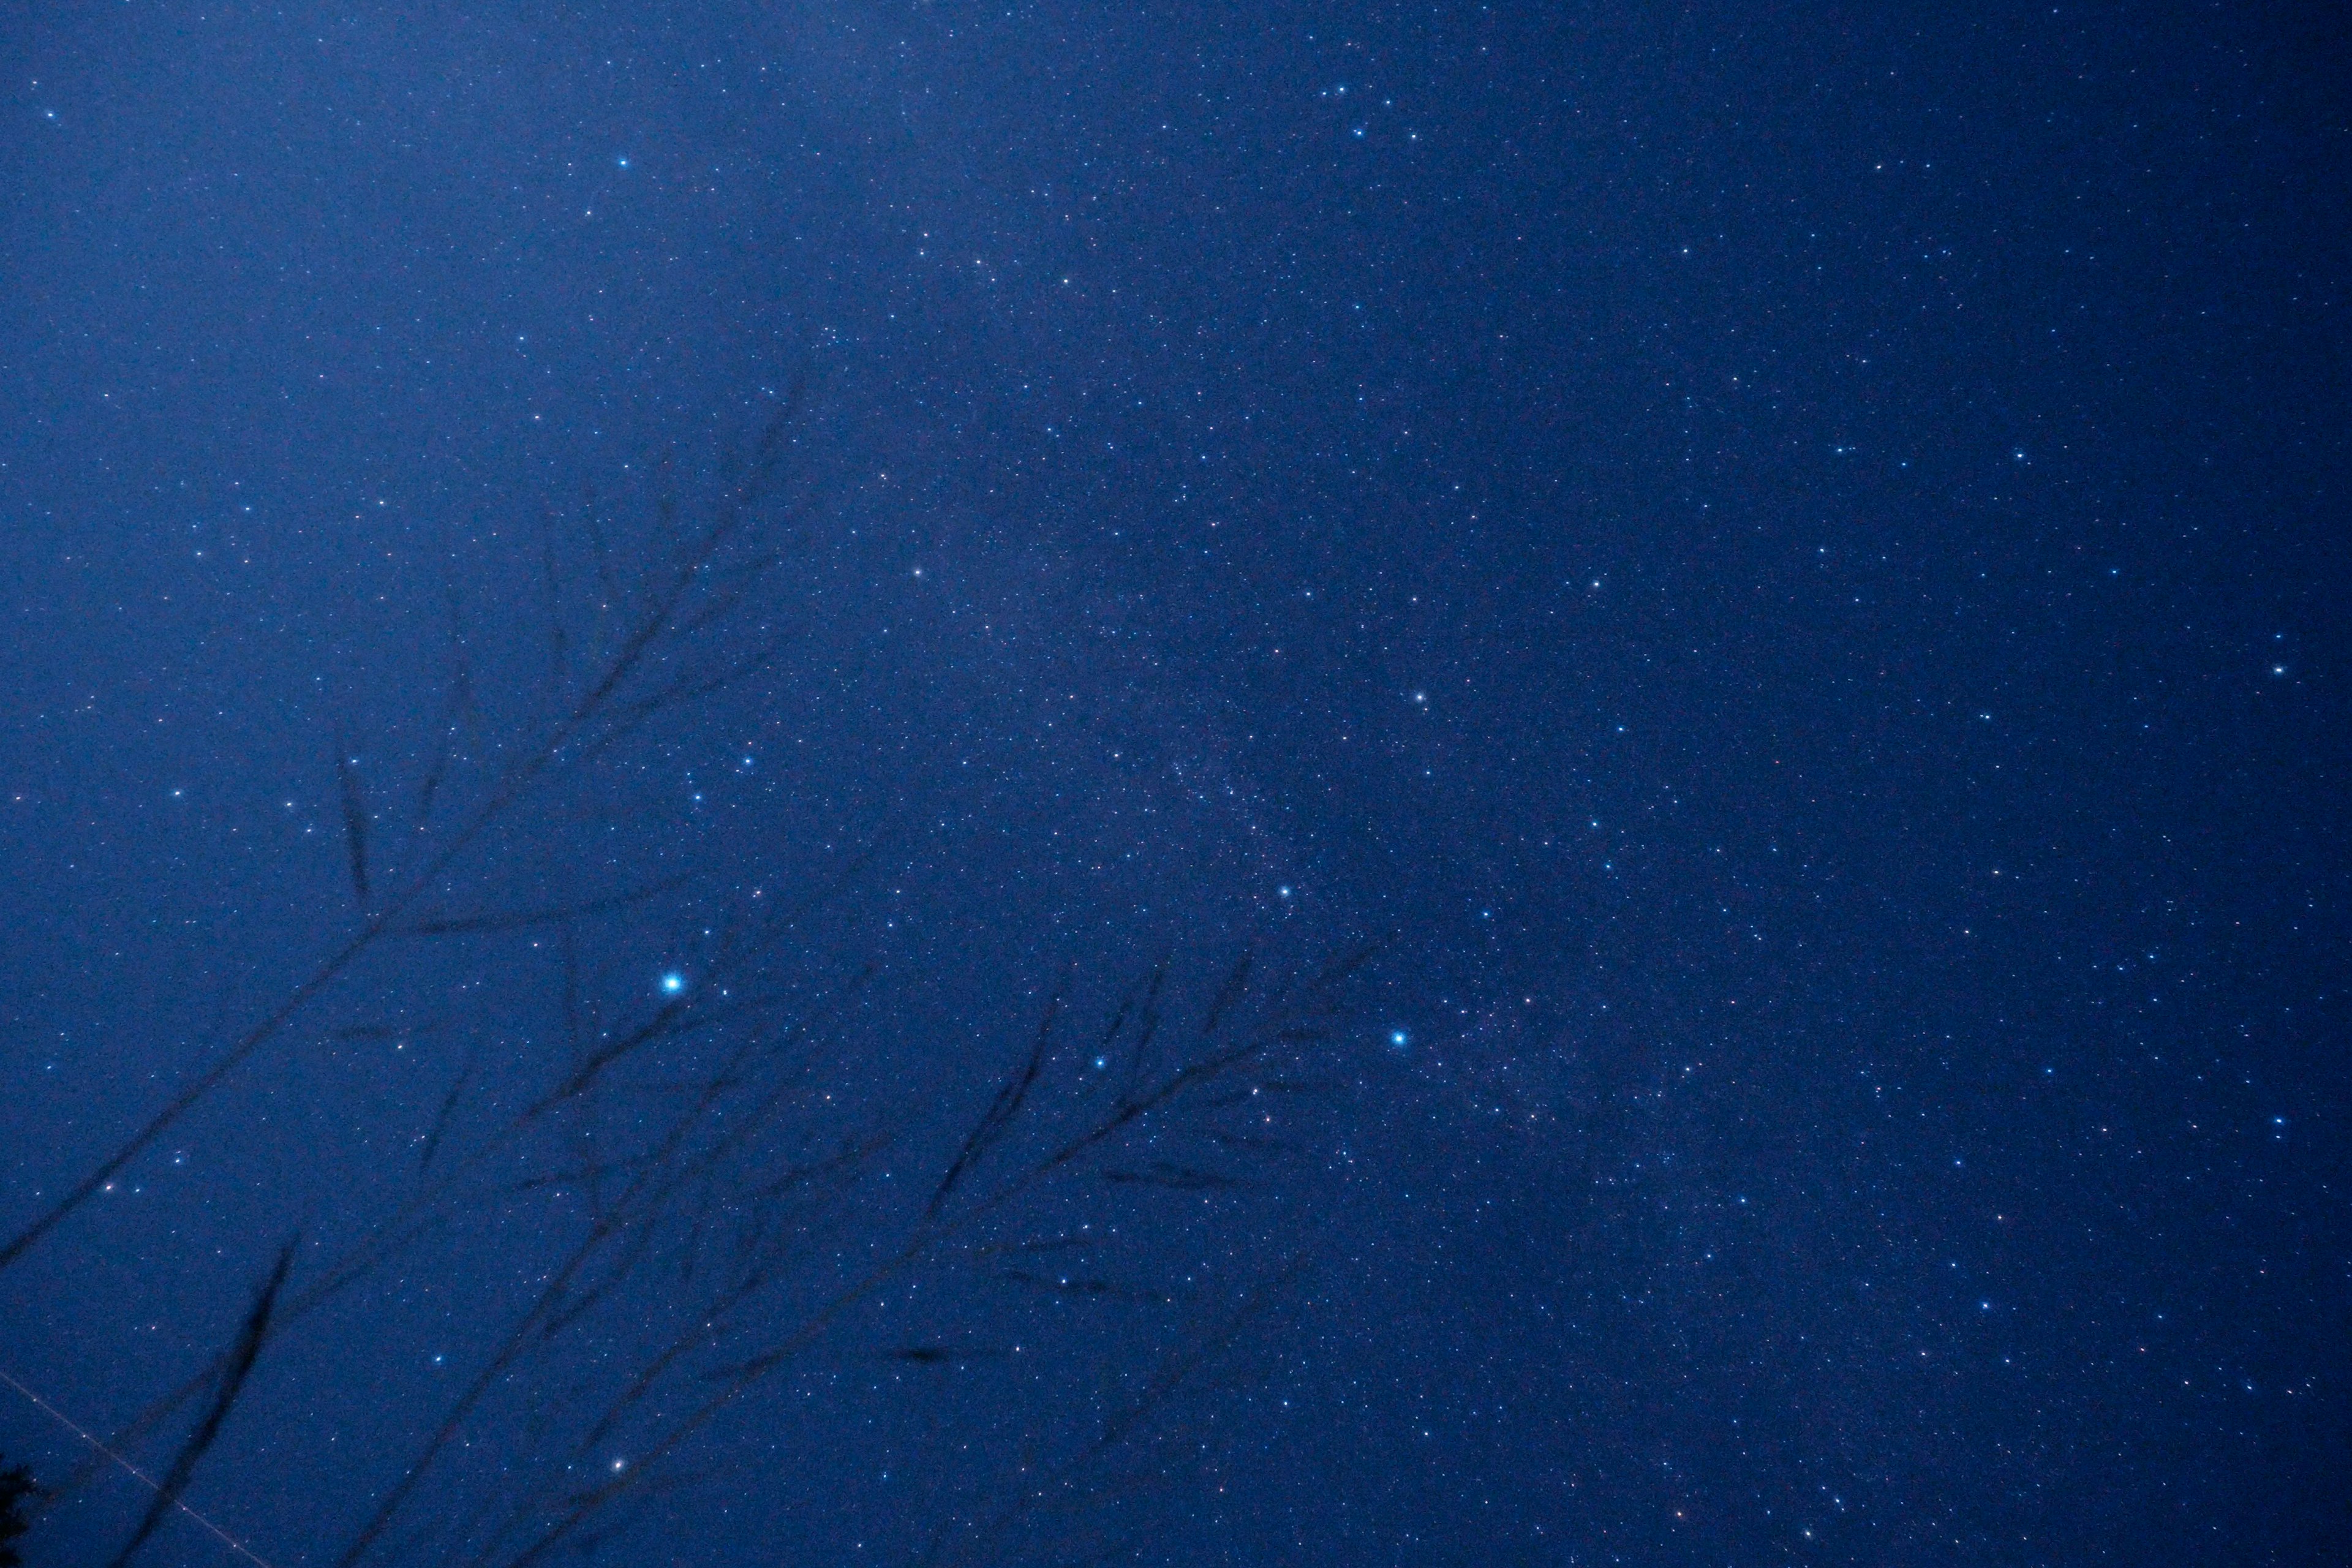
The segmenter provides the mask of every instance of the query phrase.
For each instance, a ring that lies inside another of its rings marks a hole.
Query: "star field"
[[[0,333],[0,1229],[73,1205],[0,1268],[0,1371],[161,1477],[289,1238],[285,1296],[184,1500],[268,1563],[553,1560],[1248,1563],[2332,1563],[2352,1550],[2347,1348],[2346,429],[2352,131],[2342,26],[2315,10],[1297,5],[1227,12],[958,5],[275,8],[137,1],[2,23]],[[30,1563],[114,1557],[152,1497],[33,1404],[0,1390],[0,1456],[67,1489],[23,1541]],[[143,1560],[226,1563],[228,1546],[173,1517]],[[233,1051],[247,1053],[82,1195],[76,1187]]]

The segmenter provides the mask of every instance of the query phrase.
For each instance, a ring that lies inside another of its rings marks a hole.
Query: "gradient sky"
[[[435,907],[504,910],[691,878],[583,930],[613,1016],[716,976],[712,910],[814,889],[772,980],[834,1021],[825,1089],[909,1129],[838,1206],[818,1274],[887,1237],[1024,1049],[1060,973],[1087,1029],[1164,954],[1195,1013],[1240,950],[1278,977],[1378,942],[1301,1073],[1328,1085],[1247,1195],[1118,1187],[1122,1299],[919,1273],[710,1430],[603,1549],[638,1563],[916,1561],[933,1525],[1020,1492],[1002,1467],[1074,1451],[1224,1303],[1262,1300],[1058,1540],[1012,1530],[986,1560],[1048,1563],[1075,1540],[1159,1563],[2323,1563],[2352,1552],[2346,826],[2352,125],[2345,27],[2327,7],[877,5],[259,6],[126,0],[20,8],[0,26],[0,1218],[15,1235],[289,994],[356,927],[336,756],[345,755],[390,867],[467,660],[486,758],[543,714],[549,563],[577,615],[596,596],[583,517],[630,563],[660,560],[660,498],[707,519],[740,447],[803,385],[771,524],[784,552],[752,613],[785,636],[773,665],[635,742],[529,812]],[[112,1434],[225,1345],[288,1236],[296,1291],[417,1179],[417,1139],[454,1085],[482,1128],[546,1090],[561,974],[527,934],[401,945],[313,1003],[103,1193],[0,1273],[0,1369],[89,1428]],[[270,1340],[186,1499],[276,1568],[332,1562],[585,1209],[562,1199],[465,1215],[422,1255]],[[28,1562],[111,1557],[147,1497],[111,1470],[42,1514]],[[445,1522],[520,1471],[540,1438],[519,1392],[423,1505]],[[85,1451],[39,1409],[0,1389],[0,1452],[59,1480]],[[184,1517],[141,1561],[238,1562]],[[456,1562],[418,1521],[370,1561]],[[986,1351],[967,1365],[890,1359],[937,1342]],[[131,1456],[165,1469],[189,1410]],[[1082,1223],[1093,1187],[1036,1222]]]

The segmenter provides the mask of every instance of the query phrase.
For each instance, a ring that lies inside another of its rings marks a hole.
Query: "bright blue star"
[[[1393,1049],[1402,1050],[1410,1045],[1410,1036],[1406,1030],[1400,1028],[1391,1031],[1389,1037],[1389,1043]]]
[[[665,994],[675,994],[681,993],[685,985],[685,978],[682,973],[673,971],[663,973],[660,983],[661,988]]]

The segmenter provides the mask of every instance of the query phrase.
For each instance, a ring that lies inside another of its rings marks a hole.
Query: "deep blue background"
[[[1002,963],[1121,964],[1287,921],[1303,946],[1385,936],[1339,1070],[1360,1089],[1318,1160],[1315,1260],[1207,1479],[1186,1485],[1144,1558],[1188,1563],[2336,1562],[2352,1550],[2346,840],[2352,126],[2345,30],[2328,7],[1127,6],[901,5],[277,7],[133,2],[21,11],[0,30],[0,863],[7,1219],[89,1164],[302,967],[341,871],[330,737],[354,725],[393,768],[439,695],[430,639],[452,571],[479,608],[535,591],[537,508],[592,484],[623,499],[666,445],[698,464],[807,373],[809,541],[787,592],[811,626],[780,683],[689,735],[630,829],[710,843],[705,804],[793,840],[895,834],[854,939],[920,960],[928,1020],[992,1017]],[[201,1180],[151,1161],[133,1212],[83,1217],[5,1279],[5,1370],[102,1426],[222,1334],[278,1231],[320,1206],[257,1107],[348,1146],[357,1089],[297,1054],[268,1058]],[[217,1472],[190,1493],[278,1563],[320,1560],[305,1508]],[[237,1441],[317,1448],[321,1391],[378,1376],[357,1352],[317,1354]],[[54,1468],[73,1447],[21,1404],[0,1413],[0,1447]],[[118,1531],[121,1498],[46,1521],[59,1563]],[[807,1561],[849,1561],[856,1527],[824,1517],[786,1534]],[[806,1507],[789,1467],[729,1495],[772,1516]],[[677,1562],[733,1550],[717,1525],[666,1542]]]

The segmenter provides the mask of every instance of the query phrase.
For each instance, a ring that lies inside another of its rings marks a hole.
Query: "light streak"
[[[160,1485],[131,1463],[5,1372],[0,1370],[0,1379],[92,1448],[161,1497],[163,1489]],[[268,1562],[176,1496],[171,1500],[172,1505],[240,1556],[261,1568],[274,1568]]]

